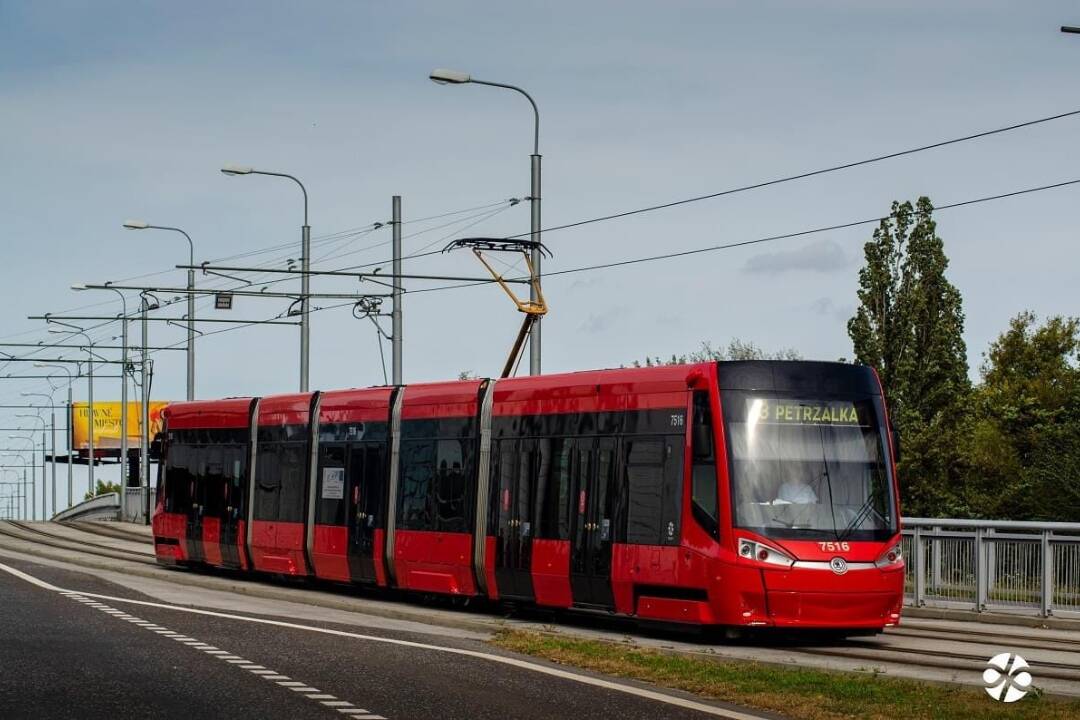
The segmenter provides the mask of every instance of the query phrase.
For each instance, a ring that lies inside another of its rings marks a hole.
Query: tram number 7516
[[[848,542],[826,542],[818,542],[821,551],[826,552],[833,552],[848,551],[850,550],[850,546]]]

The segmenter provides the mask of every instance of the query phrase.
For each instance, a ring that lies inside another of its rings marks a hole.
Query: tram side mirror
[[[711,458],[713,455],[713,440],[710,426],[703,423],[694,423],[692,434],[693,453],[695,459],[704,460]]]
[[[899,463],[901,456],[901,445],[899,432],[895,429],[891,429],[891,438],[895,463]]]
[[[163,433],[157,433],[151,442],[148,450],[149,458],[152,460],[159,460],[163,457],[164,443]]]

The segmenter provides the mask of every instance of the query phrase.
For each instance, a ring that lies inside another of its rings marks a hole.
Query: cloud
[[[756,255],[748,259],[744,267],[747,272],[763,274],[777,274],[789,271],[809,271],[823,273],[836,272],[847,268],[849,261],[842,247],[832,240],[820,240],[797,249]]]
[[[854,315],[855,311],[854,305],[840,305],[836,303],[831,299],[827,297],[820,297],[811,303],[809,307],[816,314],[820,316],[825,316],[844,323]]]
[[[616,306],[600,313],[591,313],[578,327],[579,331],[589,334],[598,334],[605,333],[618,323],[619,319],[628,313],[628,308],[621,306]]]

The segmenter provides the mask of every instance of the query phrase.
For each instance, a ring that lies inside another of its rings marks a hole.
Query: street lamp
[[[67,396],[68,415],[67,420],[66,441],[68,456],[67,468],[68,494],[68,507],[73,506],[73,464],[72,460],[73,452],[73,414],[72,391],[73,377],[69,369],[63,365],[54,365],[42,362],[36,362],[32,365],[37,368],[54,368],[63,370],[68,375]],[[54,465],[55,463],[55,448],[54,450]]]
[[[192,239],[184,230],[175,227],[154,225],[140,220],[128,220],[123,223],[124,228],[135,230],[143,230],[148,229],[170,231],[180,233],[186,238],[189,245],[189,258],[187,278],[187,346],[187,401],[194,400],[195,364],[194,347],[195,325],[195,296],[193,291],[195,282],[194,257],[194,247]]]
[[[21,397],[39,397],[46,398],[49,404],[51,416],[50,428],[52,461],[51,466],[51,495],[52,501],[51,508],[52,510],[51,515],[56,515],[56,424],[54,400],[51,394],[38,393],[34,392],[21,392]],[[43,422],[43,443],[44,445],[44,421],[40,416],[32,415],[18,415],[17,413],[16,417],[35,417]],[[45,489],[44,474],[44,467],[43,470],[43,512],[45,506],[44,487]]]
[[[29,451],[31,459],[27,460],[22,454],[18,455],[24,464],[24,479],[25,477],[25,465],[29,465],[31,469],[30,490],[29,520],[33,522],[36,518],[36,468],[34,456],[35,444],[32,437],[13,435],[9,435],[7,439],[20,440],[30,442],[31,446]]]
[[[1080,34],[1080,27],[1076,26],[1061,26],[1061,32],[1071,34]]]
[[[533,244],[530,257],[537,279],[541,276],[540,230],[541,226],[541,156],[539,152],[539,128],[540,122],[538,108],[532,97],[522,88],[512,85],[489,81],[479,80],[464,72],[440,68],[432,71],[429,75],[429,79],[438,84],[445,85],[477,84],[506,89],[520,93],[529,101],[534,113],[534,136],[533,153],[531,157],[531,188],[530,192],[531,214],[531,226],[530,239]],[[538,317],[530,330],[530,374],[537,375],[541,373],[541,321]],[[530,300],[535,303],[539,301],[535,283],[530,283]]]
[[[258,170],[248,166],[227,165],[221,168],[222,173],[229,176],[261,175],[286,178],[296,183],[303,193],[304,213],[304,222],[302,227],[301,308],[300,330],[301,334],[300,361],[300,392],[307,392],[309,387],[310,327],[309,313],[310,273],[310,229],[308,217],[308,197],[306,189],[299,179],[286,173]]]
[[[88,382],[88,476],[89,494],[93,497],[95,490],[95,467],[96,461],[94,443],[95,428],[94,415],[93,380],[94,343],[86,333],[80,329],[65,325],[68,329],[49,327],[47,332],[62,334],[80,334],[87,340],[88,346],[87,374]]]
[[[122,340],[121,344],[122,360],[120,377],[122,385],[121,390],[121,426],[120,430],[121,476],[119,484],[122,497],[126,491],[129,462],[128,451],[128,383],[127,379],[128,363],[128,323],[126,298],[122,292],[115,288],[105,288],[117,293],[122,301]],[[192,393],[193,361],[192,344],[189,336],[188,349],[188,390],[189,400]],[[89,289],[85,283],[70,286],[73,291],[84,291]],[[189,290],[193,283],[193,279],[189,271]],[[189,295],[189,313],[191,300],[194,295]]]

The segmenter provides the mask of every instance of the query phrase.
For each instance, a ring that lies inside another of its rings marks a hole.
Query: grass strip
[[[773,711],[797,720],[834,720],[855,718],[921,720],[968,720],[972,718],[1009,718],[1051,720],[1080,717],[1080,701],[1069,701],[1043,696],[1035,689],[1017,703],[1007,704],[994,701],[980,688],[938,684],[875,674],[851,673],[799,667],[784,667],[753,662],[701,658],[614,643],[568,637],[529,631],[503,630],[491,641],[496,647],[612,676],[630,678],[752,708]]]

